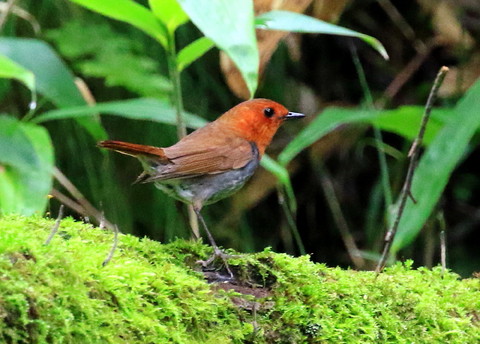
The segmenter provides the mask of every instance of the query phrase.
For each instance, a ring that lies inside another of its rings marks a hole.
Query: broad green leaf
[[[309,146],[322,137],[340,125],[346,123],[366,121],[370,121],[379,114],[378,112],[359,109],[354,110],[339,108],[330,108],[325,110],[322,114],[318,116],[291,141],[285,148],[279,156],[278,160],[281,165],[286,165],[299,153],[305,148]]]
[[[35,79],[34,74],[30,71],[24,68],[10,59],[5,56],[0,55],[0,78],[6,78],[15,79],[21,82],[33,92],[35,92]]]
[[[52,144],[47,131],[42,127],[29,123],[25,123],[8,116],[0,116],[0,164],[0,214],[13,213],[19,213],[25,215],[30,215],[34,213],[41,213],[45,210],[48,200],[47,196],[52,186],[52,172],[54,161],[54,154]]]
[[[6,164],[25,169],[31,166],[37,166],[39,163],[38,158],[34,151],[32,144],[29,141],[25,133],[21,129],[21,122],[12,117],[2,115],[0,118],[0,133],[1,137],[0,142],[0,163]]]
[[[113,115],[138,120],[147,120],[169,124],[176,125],[176,114],[175,110],[168,102],[157,99],[142,98],[138,99],[101,103],[91,106],[84,106],[61,109],[50,111],[34,118],[32,121],[36,123],[42,123],[47,121],[71,118],[81,118],[93,116],[98,113],[102,113],[108,115]],[[207,121],[193,114],[184,113],[184,119],[187,126],[191,128],[198,128],[207,124]]]
[[[385,131],[395,133],[413,141],[418,134],[422,117],[424,112],[424,106],[403,106],[393,110],[381,111],[378,116],[375,116],[370,123]],[[454,115],[454,110],[447,108],[438,108],[433,110],[424,137],[424,142],[426,145],[430,144],[439,131],[444,125],[446,121]]]
[[[61,108],[66,107],[85,105],[86,103],[75,84],[73,75],[63,62],[51,48],[50,46],[41,41],[33,39],[0,38],[0,54],[4,55],[24,68],[30,71],[35,75],[37,91],[52,102],[56,106]],[[97,118],[77,120],[90,134],[96,140],[101,140],[107,137],[106,133]]]
[[[33,39],[0,38],[0,53],[6,56],[31,72],[36,76],[37,88],[40,93],[59,107],[83,105],[85,102],[77,88],[74,82],[74,76],[50,46],[41,41]]]
[[[336,108],[328,108],[325,110],[313,120],[288,144],[279,156],[278,160],[280,164],[285,165],[289,163],[298,153],[336,128],[343,124],[354,123],[361,123],[375,125],[380,129],[398,134],[408,139],[412,139],[417,135],[424,109],[418,106],[406,106],[393,110],[381,111],[375,110]],[[424,143],[428,145],[449,118],[453,116],[453,110],[445,109],[434,109],[431,116],[425,135]]]
[[[123,87],[143,97],[168,97],[172,86],[170,80],[159,72],[163,61],[148,56],[144,53],[139,52],[139,42],[128,35],[130,31],[122,32],[113,29],[112,24],[105,20],[99,20],[94,16],[71,19],[60,27],[47,32],[46,36],[55,43],[55,45],[63,57],[73,62],[75,67],[85,76],[97,78],[104,78],[106,85]],[[78,44],[79,40],[83,44]]]
[[[434,139],[423,154],[416,170],[412,184],[412,194],[417,201],[416,205],[409,199],[392,246],[393,254],[413,241],[420,231],[432,212],[440,197],[454,169],[462,159],[473,136],[480,126],[480,81],[477,81],[455,107],[453,116],[446,122],[445,126]]]
[[[181,25],[187,22],[189,18],[188,17],[179,4],[177,0],[149,0],[149,5],[154,15],[164,23],[168,30],[171,34]]]
[[[194,41],[185,47],[178,53],[177,58],[177,68],[181,71],[187,67],[202,56],[214,46],[214,42],[205,36]]]
[[[143,31],[158,41],[165,47],[167,47],[167,34],[166,30],[152,12],[143,6],[132,0],[69,0],[108,17],[128,23]]]
[[[332,24],[323,21],[315,18],[298,13],[293,12],[276,10],[262,14],[256,18],[256,27],[260,29],[307,33],[318,33],[345,36],[361,38],[365,42],[370,45],[382,55],[385,59],[389,58],[384,46],[375,38],[371,36]]]
[[[232,60],[236,64],[244,79],[252,97],[257,89],[258,81],[258,75],[259,55],[256,40],[254,25],[254,17],[253,4],[252,0],[178,0],[180,4],[195,25],[202,31],[204,35],[212,40],[216,46],[225,52]]]

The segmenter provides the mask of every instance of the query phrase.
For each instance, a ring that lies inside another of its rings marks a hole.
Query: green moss
[[[472,343],[480,341],[480,279],[460,279],[455,273],[447,273],[442,277],[441,268],[412,270],[410,264],[397,264],[375,279],[374,273],[330,268],[310,262],[308,257],[295,258],[267,250],[254,255],[247,255],[231,260],[231,267],[242,281],[241,285],[207,284],[195,261],[208,255],[209,249],[199,243],[180,241],[165,245],[149,240],[122,234],[118,249],[112,261],[105,267],[100,266],[112,243],[112,234],[66,218],[62,221],[59,232],[48,247],[43,245],[54,221],[36,217],[27,218],[12,216],[0,219],[0,342],[11,343],[333,343],[378,343],[385,342],[412,343]],[[224,290],[233,287],[239,292]]]

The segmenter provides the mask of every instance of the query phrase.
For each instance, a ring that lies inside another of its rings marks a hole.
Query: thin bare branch
[[[57,232],[60,225],[60,223],[64,215],[64,206],[62,203],[60,206],[58,215],[54,225],[52,228],[50,233],[44,244],[44,245],[48,245],[51,241]]]
[[[55,198],[62,204],[73,210],[79,214],[83,216],[87,216],[87,214],[84,208],[79,204],[70,198],[59,191],[57,189],[53,188],[50,193],[54,198]]]
[[[117,225],[114,225],[113,229],[114,237],[112,246],[108,255],[104,261],[103,260],[102,266],[106,266],[111,260],[112,259],[118,244],[118,238],[119,230]]]
[[[84,216],[91,216],[99,223],[103,222],[106,228],[110,230],[114,230],[114,225],[109,221],[105,218],[101,211],[97,210],[83,195],[60,170],[56,167],[54,167],[54,177],[72,196],[75,199],[76,203],[82,207],[85,213]]]
[[[41,31],[41,29],[40,25],[34,16],[30,13],[24,9],[18,6],[14,5],[13,6],[9,5],[9,2],[4,2],[0,3],[0,12],[9,12],[30,23],[30,25],[31,25],[35,35],[39,35]]]
[[[446,227],[445,218],[443,212],[444,211],[441,211],[438,216],[438,218],[440,226],[441,231],[440,232],[440,248],[442,272],[442,276],[444,275],[447,268],[446,265],[446,253],[447,249],[446,240]]]
[[[385,235],[384,243],[384,247],[381,258],[376,268],[377,275],[382,271],[386,263],[390,253],[390,250],[406,205],[407,200],[412,193],[411,189],[414,173],[416,168],[421,146],[428,121],[439,89],[449,69],[444,66],[439,70],[429,95],[420,127],[419,132],[413,143],[409,153],[410,161],[405,181],[401,192],[399,205],[395,219],[392,226]]]
[[[335,191],[335,187],[329,174],[325,168],[320,168],[322,174],[318,176],[320,178],[320,182],[324,191],[327,202],[343,241],[351,260],[357,269],[359,269],[365,266],[365,262],[355,242],[353,235],[352,235],[347,222],[345,218]]]
[[[425,49],[418,51],[414,57],[396,76],[386,89],[381,99],[376,102],[376,107],[380,108],[384,107],[386,102],[394,98],[403,87],[412,77],[415,73],[426,60],[430,54],[433,48],[434,48],[438,45],[438,41],[433,40],[427,43]]]
[[[413,43],[417,50],[421,50],[425,48],[424,43],[416,38],[415,30],[411,26],[407,21],[390,0],[378,0],[379,5],[382,7],[385,12],[390,18],[393,23],[397,26],[406,39]]]
[[[0,31],[2,31],[7,19],[13,8],[17,0],[8,0],[5,6],[0,14]]]

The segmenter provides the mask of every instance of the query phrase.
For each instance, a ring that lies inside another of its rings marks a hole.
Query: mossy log
[[[55,221],[38,217],[7,216],[0,219],[0,343],[310,343],[480,343],[480,278],[463,279],[451,272],[442,273],[442,269],[411,269],[411,263],[395,264],[376,278],[374,273],[332,268],[310,262],[309,256],[295,257],[266,250],[256,254],[243,255],[229,261],[238,281],[218,282],[222,271],[202,272],[196,261],[209,256],[209,248],[200,243],[179,240],[166,245],[147,239],[140,239],[130,235],[122,235],[115,256],[107,266],[101,266],[112,244],[112,233],[67,218],[62,221],[58,233],[49,245],[43,245]],[[205,276],[217,282],[209,282]]]

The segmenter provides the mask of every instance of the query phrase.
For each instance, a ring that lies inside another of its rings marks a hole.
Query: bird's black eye
[[[267,118],[271,118],[275,113],[274,109],[269,107],[270,108],[265,108],[264,110],[264,114]]]

